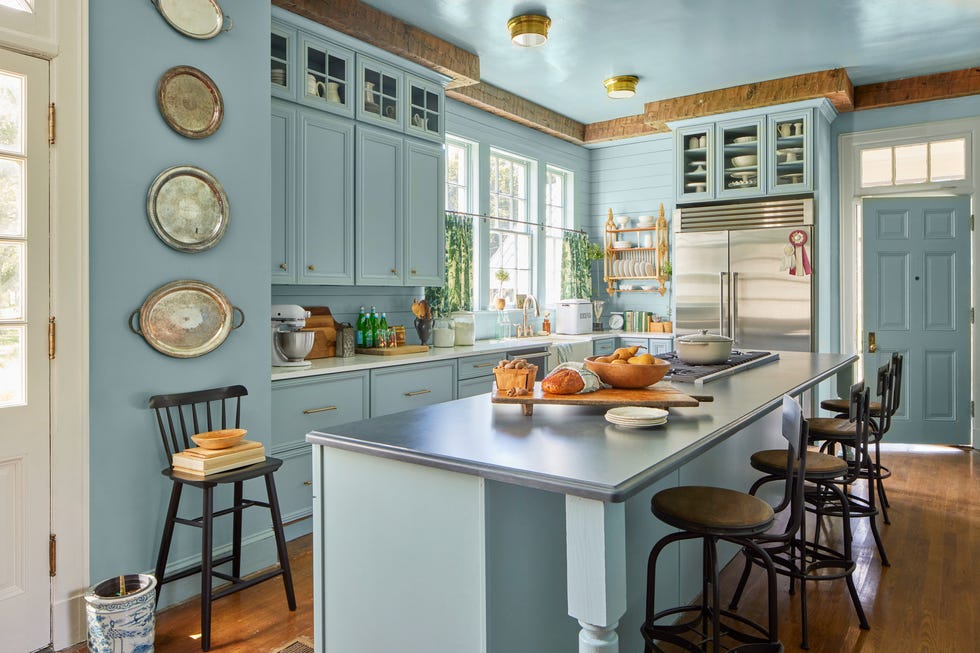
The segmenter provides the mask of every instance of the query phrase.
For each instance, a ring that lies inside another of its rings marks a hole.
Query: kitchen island
[[[699,392],[715,399],[696,408],[672,408],[667,426],[633,431],[606,423],[601,407],[540,406],[527,418],[517,406],[491,404],[487,394],[308,433],[314,448],[314,513],[315,639],[318,653],[444,652],[463,653],[531,651],[565,653],[578,647],[579,652],[615,652],[639,649],[645,590],[645,559],[653,543],[670,530],[651,515],[648,500],[656,491],[676,485],[703,484],[746,490],[756,475],[747,462],[752,450],[780,446],[778,406],[782,394],[798,395],[835,374],[848,371],[856,356],[781,352],[779,361],[706,384]],[[670,606],[692,599],[700,590],[700,553],[695,546],[677,546],[658,575],[658,601]]]

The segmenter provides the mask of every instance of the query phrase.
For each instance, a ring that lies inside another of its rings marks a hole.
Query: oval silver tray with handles
[[[216,0],[150,0],[161,15],[175,30],[188,37],[198,39],[210,39],[222,32],[227,32],[233,28],[233,21],[224,13]]]
[[[139,309],[133,311],[129,318],[129,326],[134,333],[142,336],[151,347],[166,355],[177,358],[188,358],[201,356],[212,351],[222,344],[232,330],[241,327],[245,320],[244,313],[237,307],[232,305],[221,291],[206,282],[194,280],[178,280],[163,285],[150,294]],[[241,318],[238,324],[234,324],[234,312],[239,314]],[[138,316],[138,325],[134,326],[133,319]]]

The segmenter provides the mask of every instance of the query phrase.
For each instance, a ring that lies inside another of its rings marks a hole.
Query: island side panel
[[[430,653],[437,650],[458,653],[486,653],[484,479],[322,446],[314,446],[314,464],[319,467],[315,492],[315,557],[323,559],[315,578],[316,616],[315,641],[317,653]]]

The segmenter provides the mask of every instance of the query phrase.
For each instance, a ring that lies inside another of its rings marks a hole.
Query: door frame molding
[[[856,245],[859,241],[857,209],[863,199],[873,197],[910,196],[966,195],[971,197],[971,211],[976,215],[978,207],[977,193],[980,183],[980,116],[875,130],[840,134],[838,142],[839,185],[840,319],[840,350],[860,353],[864,346],[858,333],[861,317],[856,288],[860,280],[859,265],[863,265],[862,253]],[[882,147],[957,137],[966,138],[966,177],[963,181],[922,184],[912,186],[860,189],[859,158],[861,150],[870,147]],[[971,233],[971,305],[977,307],[980,303],[980,271],[975,263],[979,244],[977,230]],[[980,330],[974,328],[971,337],[971,399],[975,399],[975,393],[980,381]],[[972,422],[971,437],[974,449],[980,442],[980,433],[975,418]]]

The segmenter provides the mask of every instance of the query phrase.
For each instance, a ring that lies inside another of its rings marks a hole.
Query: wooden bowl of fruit
[[[613,354],[606,356],[594,356],[585,358],[584,363],[586,368],[597,374],[601,380],[615,388],[631,389],[642,388],[655,384],[665,376],[670,368],[670,364],[647,353],[638,354],[639,346],[618,348]]]

